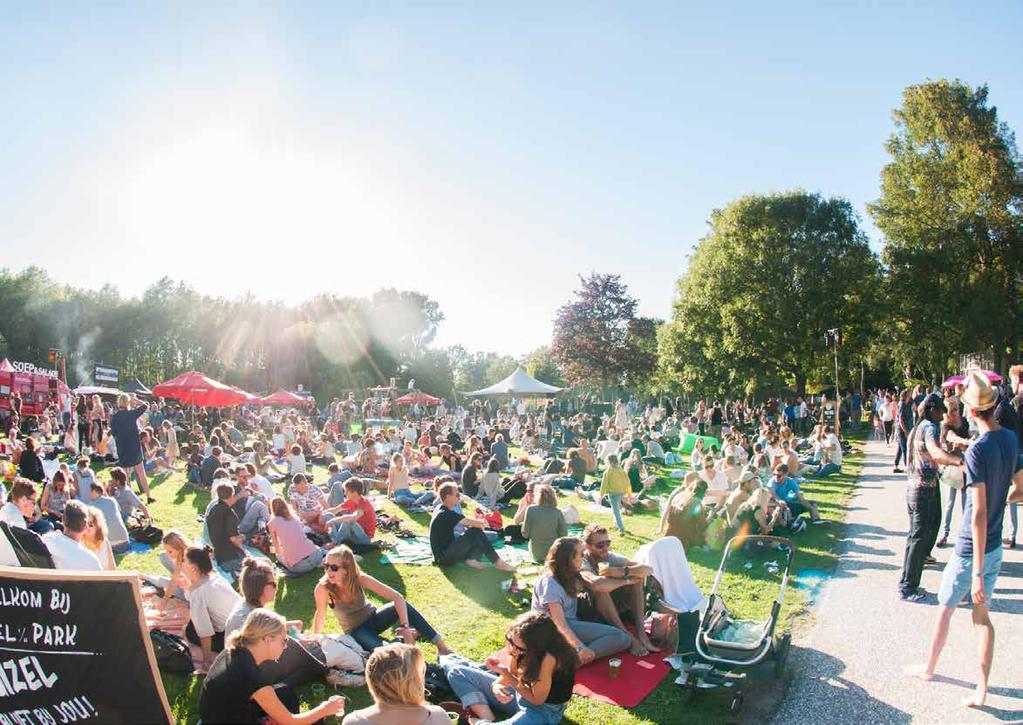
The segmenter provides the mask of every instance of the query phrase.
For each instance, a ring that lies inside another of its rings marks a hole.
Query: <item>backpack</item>
[[[155,629],[150,632],[150,636],[158,668],[163,672],[179,674],[188,674],[195,670],[188,644],[180,637],[159,629]]]
[[[129,519],[129,536],[133,541],[150,546],[156,546],[162,542],[163,532],[160,528],[153,526],[149,520],[140,515]]]
[[[425,687],[428,700],[434,703],[451,700],[455,698],[455,694],[449,683],[447,675],[443,668],[439,664],[433,663],[428,663],[425,676]]]

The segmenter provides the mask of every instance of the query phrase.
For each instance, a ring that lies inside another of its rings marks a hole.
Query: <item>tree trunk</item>
[[[806,382],[806,376],[800,373],[796,375],[796,390],[797,394],[801,397],[805,397]]]

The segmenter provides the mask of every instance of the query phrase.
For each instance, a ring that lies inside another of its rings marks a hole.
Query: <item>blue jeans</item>
[[[520,725],[557,725],[560,721],[568,703],[533,705],[516,693],[516,697],[507,703],[502,703],[493,694],[492,685],[497,680],[497,676],[483,669],[478,665],[455,655],[442,655],[439,662],[447,675],[449,684],[464,707],[468,709],[473,705],[487,705],[494,713],[506,717],[499,722]]]
[[[312,553],[298,562],[294,565],[290,567],[285,566],[278,558],[278,564],[289,574],[293,576],[300,576],[316,569],[321,565],[325,556],[324,550],[318,548]]]
[[[817,477],[825,477],[833,473],[840,472],[840,466],[832,462],[828,462],[821,466],[814,475]]]
[[[615,523],[620,533],[625,533],[625,527],[622,519],[621,508],[621,503],[623,496],[620,494],[609,494],[608,498],[611,505]]]
[[[362,648],[368,651],[381,647],[384,643],[378,634],[400,623],[398,614],[393,603],[389,603],[383,607],[377,609],[371,617],[347,634],[354,638]],[[422,638],[434,643],[442,638],[436,631],[415,608],[411,603],[406,602],[409,625],[417,630]]]
[[[418,494],[407,488],[402,488],[394,491],[393,496],[395,503],[405,505],[418,505],[424,507],[430,507],[435,499],[435,495],[432,491],[428,491]]]
[[[341,523],[336,523],[328,521],[327,526],[334,544],[339,545],[343,543],[350,543],[367,545],[372,542],[365,531],[357,521],[352,521]]]

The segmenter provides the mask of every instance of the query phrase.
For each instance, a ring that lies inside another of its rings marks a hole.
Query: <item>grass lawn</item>
[[[456,652],[479,661],[502,646],[507,624],[524,610],[512,603],[498,584],[509,575],[494,570],[476,571],[462,565],[450,568],[380,564],[378,556],[368,554],[362,564],[364,570],[403,593],[443,635]],[[709,690],[688,707],[681,704],[681,689],[674,685],[672,674],[639,706],[628,711],[580,697],[573,697],[564,720],[571,723],[672,723],[736,719],[728,714],[729,694]],[[813,585],[833,570],[837,560],[834,551],[840,525],[812,526],[796,536],[797,553],[783,607],[781,629],[790,629],[792,620],[806,610]],[[195,517],[203,512],[210,498],[186,485],[184,474],[158,475],[150,481],[158,501],[150,507],[156,522],[162,529],[178,528],[193,538],[202,530]],[[758,565],[742,572],[720,591],[731,608],[750,618],[764,619],[777,592],[778,578]],[[843,521],[845,506],[863,462],[860,451],[846,457],[843,473],[803,487],[809,498],[818,502],[823,517],[835,522]],[[314,610],[313,589],[319,573],[311,573],[302,577],[282,579],[274,608],[286,617],[311,623]],[[164,675],[164,686],[177,721],[195,723],[198,717],[199,678]],[[627,537],[612,534],[615,552],[628,555],[653,538],[660,514],[651,512],[626,518]],[[706,592],[710,590],[721,554],[720,550],[687,552],[697,584]],[[164,574],[155,549],[145,554],[130,554],[120,559],[119,568]],[[590,503],[568,495],[561,503],[574,503],[586,523],[597,519],[614,531],[609,509],[605,515],[588,509]],[[390,513],[399,513],[411,529],[426,533],[429,521],[426,513],[413,516],[389,503],[384,508]],[[345,692],[356,708],[371,704],[365,687]],[[677,480],[659,479],[654,494],[669,494]],[[326,480],[326,470],[318,466],[313,473],[319,483]],[[326,631],[339,631],[336,620],[328,615]],[[304,705],[312,705],[309,687],[300,692]],[[422,645],[430,662],[437,656],[430,644]]]

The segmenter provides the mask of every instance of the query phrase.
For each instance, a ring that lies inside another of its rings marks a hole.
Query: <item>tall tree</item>
[[[551,385],[564,386],[564,379],[557,361],[551,352],[550,346],[541,346],[526,355],[522,362],[527,372],[535,378]]]
[[[551,350],[567,381],[573,384],[592,382],[604,386],[619,386],[652,374],[657,359],[646,342],[652,333],[650,323],[636,316],[637,300],[629,295],[627,287],[619,275],[592,273],[587,277],[580,277],[581,286],[575,291],[574,299],[560,308],[556,314]]]
[[[886,239],[882,258],[888,269],[887,290],[889,301],[891,350],[901,368],[904,363],[936,374],[944,373],[954,354],[992,349],[999,364],[1009,356],[1018,359],[1023,331],[1023,311],[1019,302],[1023,284],[1023,180],[1020,159],[1011,130],[998,121],[996,107],[988,105],[988,87],[973,88],[958,81],[941,80],[905,88],[902,106],[894,112],[896,130],[885,145],[892,160],[881,171],[881,196],[868,210]]]
[[[828,328],[841,328],[843,337],[843,357],[847,360],[865,349],[876,305],[873,299],[878,286],[878,266],[849,202],[799,191],[763,196],[746,196],[712,213],[710,233],[698,244],[684,276],[680,278],[671,321],[662,327],[658,337],[660,382],[695,392],[719,393],[752,392],[758,388],[794,385],[802,392],[811,376],[828,381],[831,357],[823,339]]]

